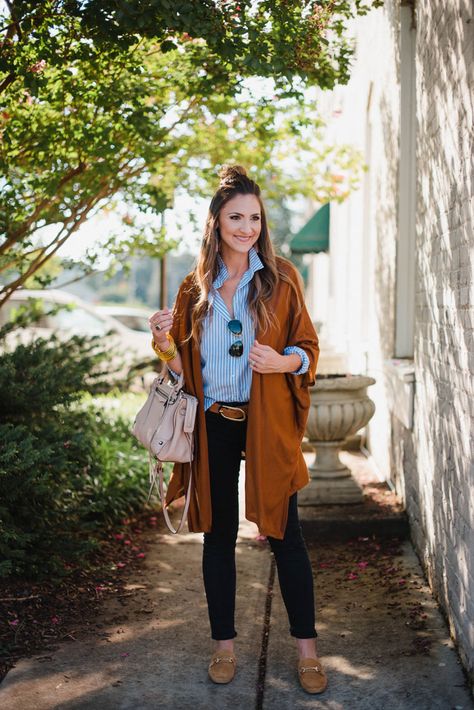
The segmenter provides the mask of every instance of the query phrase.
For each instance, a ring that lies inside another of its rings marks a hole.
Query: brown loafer
[[[228,683],[234,678],[236,663],[236,658],[233,652],[225,649],[221,649],[213,653],[208,669],[209,676],[214,683]]]
[[[298,660],[298,675],[301,685],[306,692],[311,693],[320,693],[324,691],[328,683],[328,680],[319,658],[304,658]]]

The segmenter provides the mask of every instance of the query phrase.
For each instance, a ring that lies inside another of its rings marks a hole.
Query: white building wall
[[[367,442],[383,477],[390,478],[390,422],[385,387],[383,361],[392,355],[394,330],[394,305],[393,300],[396,264],[398,144],[399,108],[397,26],[390,21],[391,12],[379,8],[352,24],[357,51],[350,82],[321,97],[321,109],[330,119],[330,139],[341,144],[351,143],[361,151],[368,166],[361,188],[340,205],[331,204],[329,288],[329,315],[325,330],[327,340],[321,343],[322,359],[325,346],[346,353],[348,372],[368,374],[376,378],[377,382],[368,392],[375,403],[377,414],[366,428]]]
[[[416,473],[407,478],[407,500],[415,543],[424,561],[430,581],[447,612],[449,623],[470,674],[474,676],[474,329],[474,130],[474,15],[472,3],[463,1],[420,0],[417,9],[417,112],[416,307],[415,358],[416,386],[414,438]]]
[[[407,21],[412,15],[411,3],[386,0],[384,6],[353,23],[358,50],[349,84],[321,97],[321,110],[331,117],[333,140],[356,145],[364,154],[369,168],[362,185],[343,205],[331,205],[328,309],[320,355],[331,346],[346,353],[349,372],[373,375],[378,383],[368,390],[377,410],[366,428],[368,446],[383,476],[391,481],[405,500],[413,541],[434,591],[444,609],[466,669],[474,680],[474,240],[473,102],[474,98],[474,17],[472,3],[465,0],[417,0],[413,29]],[[402,381],[411,364],[415,382]],[[412,80],[413,101],[407,88]]]

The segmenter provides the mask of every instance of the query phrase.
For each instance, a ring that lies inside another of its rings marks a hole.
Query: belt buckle
[[[237,421],[245,421],[247,417],[247,416],[244,410],[238,407],[237,407],[226,405],[221,404],[219,407],[219,413],[220,415],[228,420]],[[241,412],[243,416],[241,418],[237,419],[225,415],[222,411],[223,408],[228,409],[229,409]]]

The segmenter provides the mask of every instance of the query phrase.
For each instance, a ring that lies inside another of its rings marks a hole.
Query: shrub
[[[74,337],[69,342],[37,340],[28,346],[20,345],[12,352],[4,352],[0,357],[0,576],[19,575],[37,579],[64,575],[69,565],[82,559],[96,546],[104,529],[143,507],[146,497],[147,454],[129,433],[130,419],[119,415],[108,415],[84,399],[85,395],[111,389],[104,380],[106,369],[101,369],[107,353],[102,352],[98,339]]]

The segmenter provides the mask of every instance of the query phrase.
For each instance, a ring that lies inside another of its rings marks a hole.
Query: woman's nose
[[[254,230],[254,226],[250,223],[246,224],[245,223],[241,225],[239,229],[240,233],[244,236],[250,235],[252,234]]]

